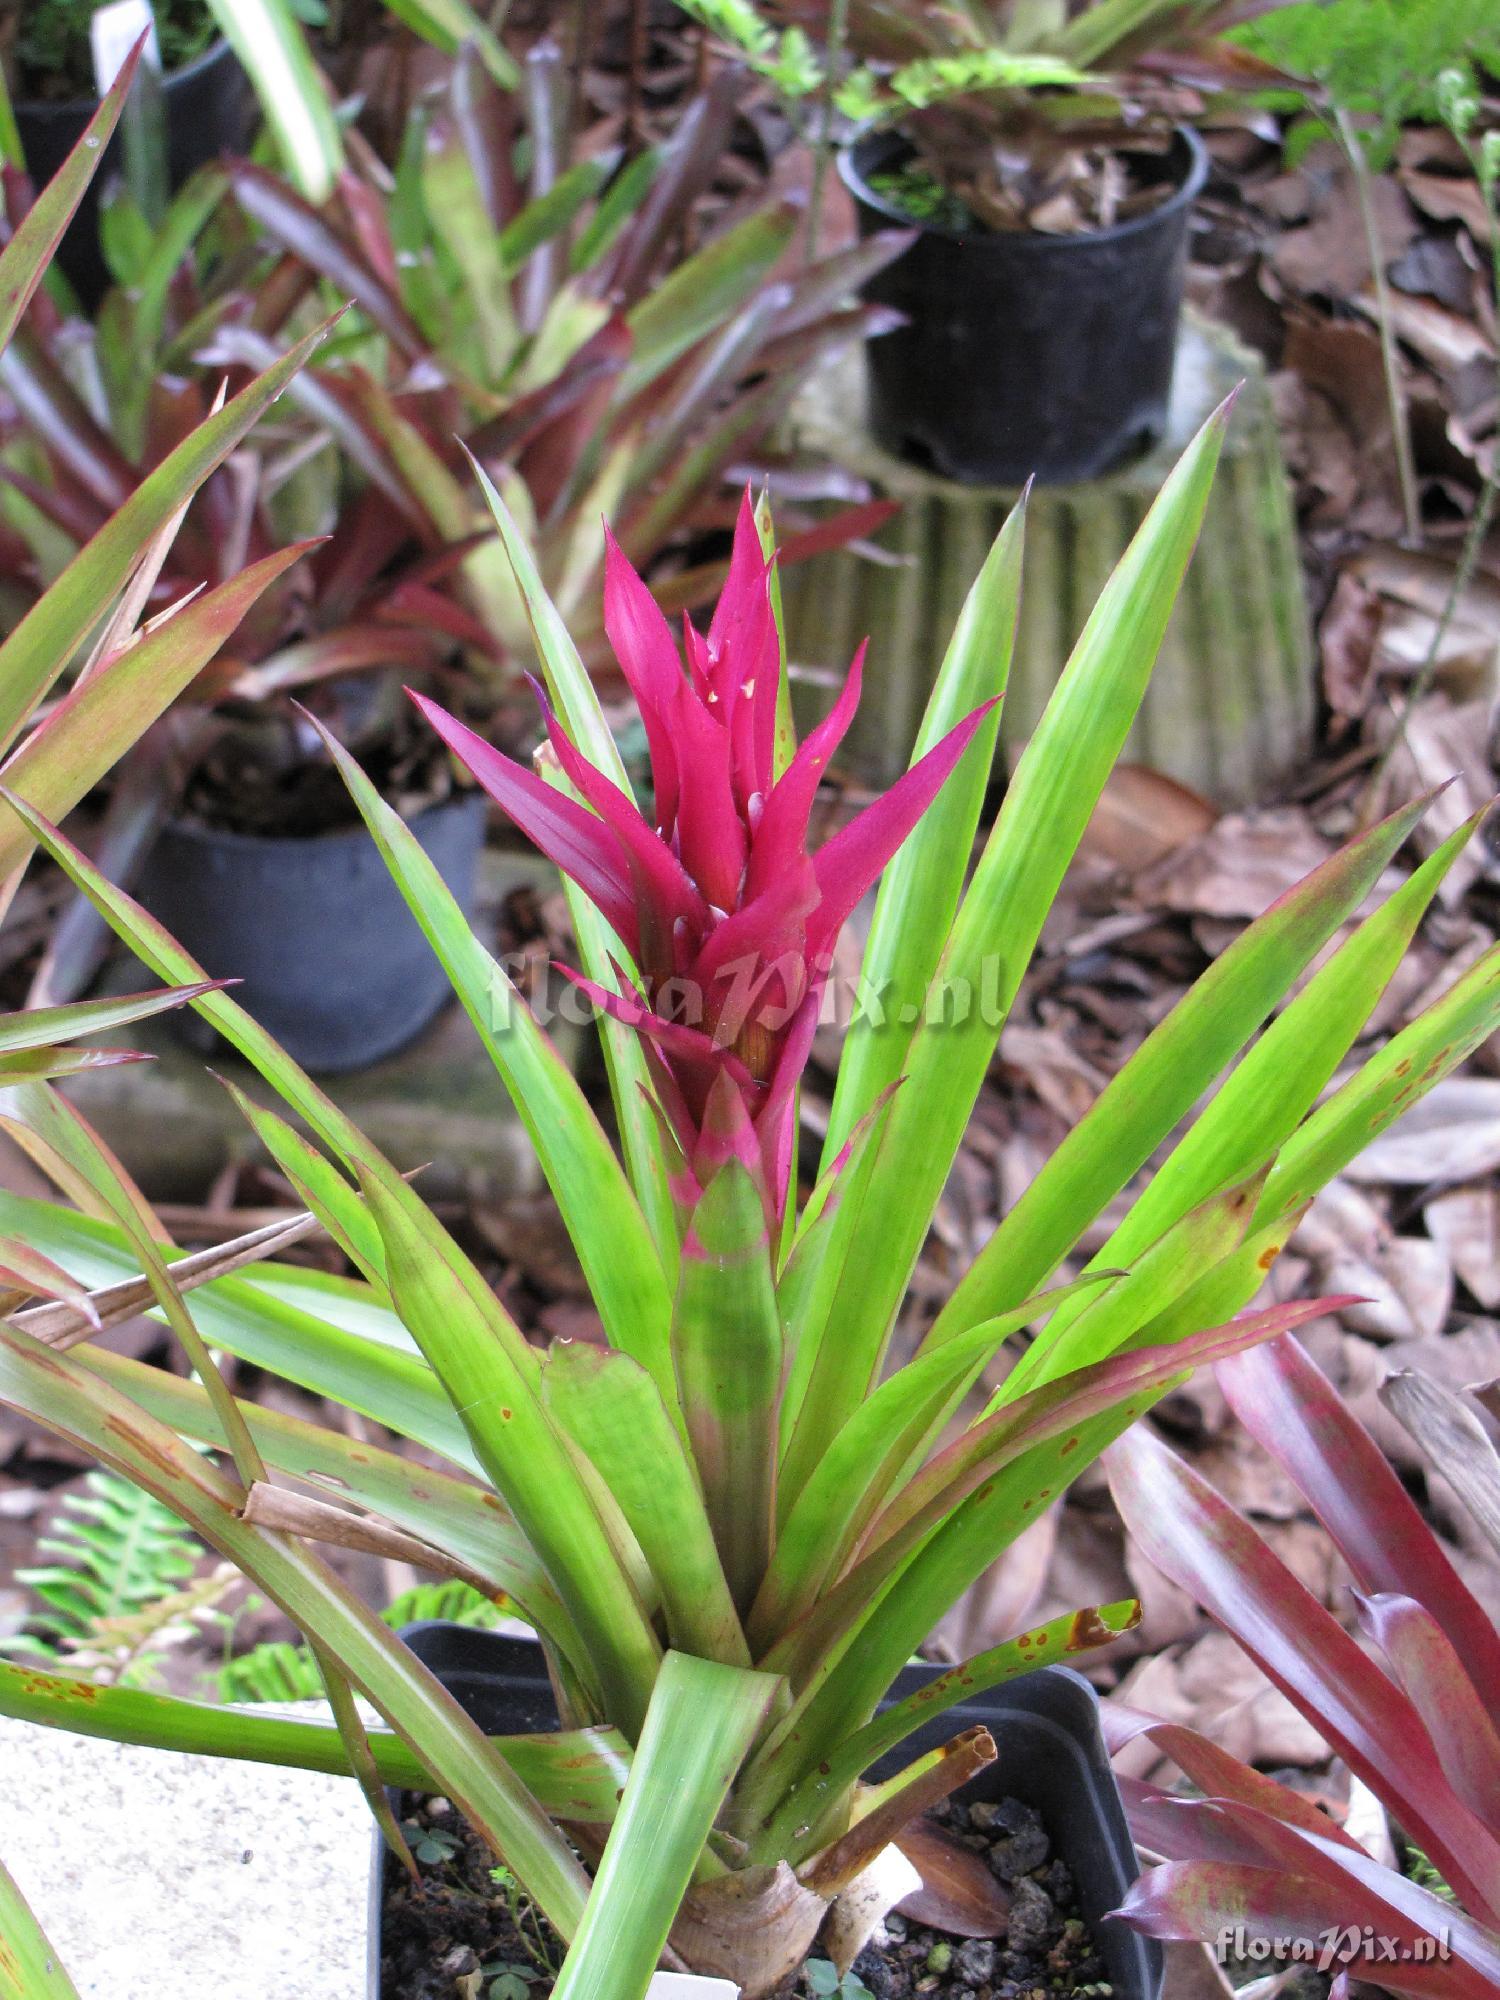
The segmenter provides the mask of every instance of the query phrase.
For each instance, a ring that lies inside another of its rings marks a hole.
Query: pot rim
[[[1209,155],[1201,136],[1191,125],[1179,124],[1173,128],[1175,140],[1186,154],[1186,166],[1178,185],[1168,199],[1147,212],[1106,228],[1064,236],[1031,230],[1001,232],[956,230],[911,216],[868,186],[856,155],[874,138],[904,139],[899,127],[871,123],[864,124],[839,148],[836,159],[839,175],[852,197],[896,225],[988,254],[997,250],[1025,255],[1059,254],[1125,240],[1177,215],[1195,200],[1209,177]]]
[[[363,819],[316,834],[288,835],[249,833],[238,829],[214,826],[204,821],[173,815],[162,829],[162,835],[177,838],[202,848],[217,848],[264,856],[296,850],[320,849],[345,840],[362,844],[371,837]],[[413,830],[443,812],[465,807],[487,808],[487,797],[477,786],[452,793],[426,805],[403,823]]]
[[[1089,1775],[1079,1791],[1106,1857],[1094,1879],[1113,1906],[1142,1866],[1127,1824],[1118,1779],[1103,1740],[1096,1689],[1076,1668],[1061,1662],[1040,1665],[1018,1679],[966,1697],[949,1712],[953,1719],[984,1709],[1024,1713],[1043,1735],[1066,1744]],[[450,1681],[532,1682],[550,1702],[554,1696],[538,1637],[465,1625],[452,1620],[426,1619],[406,1624],[396,1635],[451,1693]],[[1108,1907],[1088,1917],[1098,1942],[1103,1921],[1113,1921],[1120,1946],[1111,1958],[1136,2000],[1161,2000],[1164,1969],[1162,1944],[1123,1925]],[[373,1863],[366,1902],[368,1951],[367,2000],[382,2000],[380,1923],[387,1852],[380,1832],[372,1831]],[[1058,1715],[1044,1696],[1040,1705],[1019,1699],[1028,1680],[1038,1687],[1069,1691],[1067,1705],[1074,1713]],[[890,1685],[889,1700],[916,1666],[932,1681],[945,1672],[940,1662],[910,1662]],[[1078,1872],[1081,1842],[1053,1828],[1055,1846]],[[456,1641],[461,1657],[447,1662],[432,1656],[434,1646]],[[1079,1696],[1092,1715],[1091,1728],[1077,1714]],[[932,1717],[924,1727],[942,1732],[943,1717]],[[903,1745],[881,1760],[900,1762]],[[387,1787],[386,1796],[394,1802],[399,1788]]]
[[[40,121],[87,120],[93,116],[102,100],[97,96],[71,98],[63,100],[25,97],[17,94],[15,107],[17,114]],[[217,35],[200,55],[180,68],[162,74],[162,89],[168,93],[180,83],[200,77],[233,50],[225,36]]]

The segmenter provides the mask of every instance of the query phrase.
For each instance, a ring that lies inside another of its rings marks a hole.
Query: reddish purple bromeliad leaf
[[[438,705],[414,696],[441,737],[521,829],[584,891],[621,938],[641,976],[611,992],[568,972],[601,1008],[641,1031],[665,1118],[697,1182],[729,1154],[743,1159],[781,1210],[791,1176],[795,1087],[807,1059],[840,928],[939,792],[993,702],[976,710],[815,854],[807,846],[816,790],[855,713],[860,694],[863,648],[830,715],[810,733],[778,778],[774,766],[781,654],[766,563],[747,492],[739,514],[729,574],[706,637],[684,620],[685,667],[665,617],[612,538],[607,546],[605,629],[646,726],[657,819],[650,825],[614,783],[582,757],[543,702],[552,749],[583,805],[492,748]]]

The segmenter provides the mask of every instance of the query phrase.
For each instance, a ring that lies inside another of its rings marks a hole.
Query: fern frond
[[[224,1563],[180,1589],[155,1599],[138,1610],[97,1620],[88,1641],[69,1643],[67,1663],[111,1684],[133,1686],[148,1685],[154,1680],[164,1652],[191,1639],[240,1580],[233,1565]]]
[[[326,1690],[309,1648],[283,1641],[265,1642],[228,1661],[216,1673],[218,1698],[229,1703],[278,1703],[321,1699]],[[395,1598],[380,1616],[394,1628],[428,1619],[441,1619],[482,1627],[494,1627],[506,1613],[507,1605],[490,1600],[466,1583],[450,1580],[419,1585]]]
[[[234,1704],[283,1703],[320,1699],[325,1695],[324,1683],[308,1647],[284,1641],[268,1641],[224,1663],[215,1676],[218,1699]]]
[[[116,1475],[102,1471],[89,1474],[82,1491],[67,1494],[48,1535],[38,1542],[38,1552],[58,1559],[50,1564],[16,1571],[16,1580],[29,1587],[47,1608],[30,1622],[50,1638],[76,1646],[90,1646],[104,1623],[142,1613],[183,1588],[205,1551],[162,1502]]]

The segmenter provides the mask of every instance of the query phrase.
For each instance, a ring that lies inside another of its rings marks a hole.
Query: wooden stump
[[[1021,620],[1000,735],[1012,760],[1033,729],[1095,600],[1187,440],[1235,384],[1242,382],[1198,547],[1124,756],[1162,771],[1229,807],[1269,795],[1310,753],[1314,715],[1313,655],[1288,485],[1263,367],[1227,330],[1191,314],[1184,317],[1167,436],[1150,454],[1103,480],[1034,490],[1028,512]],[[954,484],[881,452],[862,425],[863,364],[857,353],[809,383],[792,413],[797,443],[865,478],[876,493],[901,501],[901,511],[880,536],[889,564],[842,550],[793,567],[782,578],[800,727],[824,712],[861,638],[871,639],[864,699],[840,760],[856,776],[883,786],[905,768],[930,688],[968,589],[1017,494]]]

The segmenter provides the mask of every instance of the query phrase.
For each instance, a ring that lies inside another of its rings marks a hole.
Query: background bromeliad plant
[[[1500,968],[1492,952],[1320,1104],[1471,827],[1463,826],[1286,998],[1370,894],[1427,803],[1406,807],[1318,868],[1230,946],[1142,1044],[1001,1223],[915,1354],[889,1373],[896,1315],[1010,1001],[1138,703],[1201,518],[1223,417],[1195,440],[1097,605],[968,877],[1014,625],[1023,515],[1012,517],[977,582],[935,691],[912,772],[814,854],[806,843],[812,797],[858,695],[859,662],[833,718],[793,748],[767,546],[747,509],[714,624],[685,634],[686,673],[664,618],[621,555],[606,574],[606,624],[652,746],[654,819],[642,820],[587,675],[501,495],[488,492],[545,669],[551,756],[536,775],[429,707],[443,736],[568,874],[581,973],[601,1002],[619,1151],[399,820],[337,743],[328,746],[527,1124],[598,1305],[607,1345],[534,1348],[417,1194],[227,995],[192,1002],[275,1086],[305,1131],[247,1102],[246,1117],[362,1277],[339,1282],[285,1266],[221,1273],[267,1247],[249,1239],[183,1262],[110,1216],[111,1171],[43,1083],[8,1099],[8,1121],[93,1213],[0,1197],[0,1228],[89,1285],[100,1320],[154,1297],[178,1334],[327,1394],[451,1460],[443,1473],[230,1395],[210,1362],[194,1383],[92,1349],[82,1308],[44,1303],[0,1325],[0,1397],[155,1492],[303,1628],[326,1671],[339,1729],[237,1718],[127,1690],[96,1690],[83,1716],[65,1681],[0,1673],[0,1707],[74,1728],[354,1771],[383,1813],[377,1778],[435,1785],[464,1810],[571,1946],[557,1992],[638,2000],[662,1951],[768,1993],[830,1918],[840,1957],[858,1946],[846,1895],[922,1808],[990,1754],[985,1742],[866,1790],[860,1773],[949,1701],[1121,1628],[1131,1606],[1084,1611],[989,1650],[908,1703],[876,1715],[890,1681],[944,1610],[1070,1479],[1187,1369],[1296,1325],[1320,1302],[1245,1311],[1311,1194],[1500,1021]],[[353,1535],[510,1597],[541,1634],[567,1726],[560,1738],[486,1741],[313,1552],[318,1539]],[[804,1191],[795,1094],[838,926],[884,868],[862,971],[868,1005],[848,1036],[818,1178]],[[193,961],[30,805],[16,813],[160,977],[192,983]],[[1064,1257],[1222,1078],[1079,1281],[1046,1291]],[[951,1443],[947,1425],[1010,1335],[1045,1322],[1017,1364]],[[592,1885],[552,1820],[612,1822]],[[348,1691],[358,1689],[391,1726],[366,1734]]]
[[[601,512],[610,511],[639,563],[679,550],[672,589],[683,604],[712,591],[723,565],[681,562],[719,523],[715,488],[726,459],[752,449],[807,374],[847,341],[880,330],[890,315],[848,303],[851,290],[902,247],[900,232],[770,281],[798,233],[796,208],[766,196],[683,255],[683,231],[714,170],[744,78],[725,75],[689,114],[671,145],[625,157],[568,131],[568,80],[552,47],[527,59],[519,93],[501,92],[470,47],[412,111],[393,172],[353,138],[334,194],[318,209],[270,171],[246,161],[203,169],[153,232],[123,193],[106,210],[105,239],[117,283],[88,327],[40,298],[1,366],[12,518],[31,555],[11,565],[20,605],[28,568],[37,588],[209,411],[220,384],[275,365],[327,302],[354,301],[318,368],[301,371],[281,414],[209,481],[161,567],[153,609],[268,556],[291,535],[324,535],[321,548],[261,600],[225,655],[119,781],[100,850],[106,872],[126,880],[184,784],[198,815],[249,832],[320,831],[317,815],[350,810],[287,693],[302,690],[378,770],[386,797],[439,797],[447,766],[405,724],[397,681],[449,684],[466,710],[510,735],[519,670],[534,654],[524,604],[471,487],[466,450],[500,483],[563,610],[578,613],[602,561]],[[78,991],[92,964],[67,933],[45,967],[48,1000]],[[817,532],[814,548],[884,517],[867,507]],[[11,216],[25,214],[25,182],[6,170]]]
[[[895,125],[913,144],[909,160],[871,183],[916,220],[954,229],[1076,231],[1110,226],[1146,211],[1172,188],[1157,174],[1132,172],[1132,161],[1167,149],[1175,121],[1206,98],[1276,74],[1218,38],[1224,28],[1280,6],[1281,0],[1219,5],[1209,0],[1094,0],[1079,8],[1061,0],[951,7],[861,0],[777,0],[758,9],[750,0],[678,0],[792,99],[821,99],[858,124]]]
[[[1500,1637],[1372,1438],[1294,1339],[1286,1338],[1220,1364],[1216,1376],[1236,1416],[1301,1493],[1346,1560],[1356,1588],[1359,1639],[1351,1635],[1210,1484],[1142,1429],[1106,1454],[1113,1494],[1133,1536],[1155,1565],[1211,1612],[1387,1809],[1405,1852],[1400,1869],[1372,1853],[1300,1792],[1248,1767],[1194,1730],[1113,1706],[1107,1726],[1116,1746],[1145,1733],[1203,1795],[1188,1798],[1136,1779],[1123,1782],[1139,1845],[1167,1859],[1132,1887],[1123,1914],[1155,1936],[1217,1940],[1224,1931],[1254,1940],[1342,1938],[1341,1974],[1409,1995],[1488,1996],[1500,1981]],[[1390,1378],[1382,1394],[1495,1537],[1500,1463],[1474,1412],[1451,1393],[1412,1375]]]

